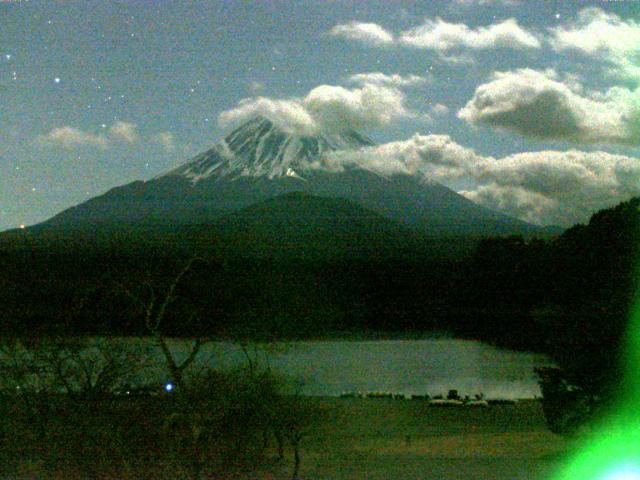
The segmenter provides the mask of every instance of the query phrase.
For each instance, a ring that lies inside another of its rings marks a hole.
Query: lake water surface
[[[261,354],[261,362],[268,362],[276,371],[303,380],[302,393],[309,395],[337,395],[346,391],[385,391],[412,394],[446,394],[449,389],[457,389],[461,395],[482,393],[488,398],[532,398],[541,394],[533,370],[535,366],[548,365],[549,361],[542,355],[503,350],[474,341],[446,339],[427,339],[422,340],[328,341],[293,342],[288,344],[283,351]],[[209,365],[222,368],[231,368],[242,364],[244,357],[240,348],[232,343],[216,342],[205,347],[198,362],[199,366]],[[182,358],[188,350],[188,341],[171,341],[171,346]],[[158,352],[158,362],[162,358]]]

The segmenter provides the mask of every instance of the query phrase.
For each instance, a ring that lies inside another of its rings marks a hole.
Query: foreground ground
[[[535,480],[548,478],[569,448],[569,441],[549,432],[545,424],[540,404],[536,401],[521,401],[514,405],[495,405],[487,408],[457,407],[433,407],[419,401],[398,401],[387,399],[322,399],[330,411],[330,421],[305,441],[302,451],[301,479],[305,479],[428,480]],[[280,470],[273,474],[257,474],[255,478],[290,479],[290,460]]]
[[[568,441],[549,432],[545,424],[540,403],[536,401],[522,401],[512,405],[494,405],[487,407],[435,407],[418,400],[313,398],[312,402],[320,403],[325,414],[323,422],[311,428],[301,444],[300,479],[353,480],[471,480],[540,480],[548,478],[570,447]],[[149,399],[127,400],[103,407],[63,408],[55,415],[49,414],[40,438],[44,439],[39,446],[35,441],[33,425],[8,422],[10,411],[3,412],[2,447],[0,451],[0,478],[120,479],[129,478],[189,478],[171,459],[158,453],[174,451],[181,458],[183,450],[172,438],[173,429],[161,427],[163,407],[166,403]],[[284,460],[278,460],[273,438],[266,452],[265,467],[249,475],[227,477],[257,480],[290,479],[293,467],[293,452],[287,447]],[[237,456],[237,451],[231,450],[228,459],[232,462]],[[4,410],[11,407],[11,402],[2,402]]]

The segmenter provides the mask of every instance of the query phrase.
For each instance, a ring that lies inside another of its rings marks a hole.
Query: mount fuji
[[[280,218],[298,201],[304,201],[307,218],[296,209],[295,221],[302,225],[313,220],[315,199],[332,199],[336,202],[346,202],[352,217],[374,218],[428,234],[475,234],[479,235],[536,232],[541,228],[478,205],[437,182],[407,174],[382,175],[357,164],[336,166],[326,160],[332,152],[365,148],[375,145],[370,139],[354,130],[310,135],[298,135],[287,132],[266,117],[256,117],[234,130],[210,149],[178,167],[147,181],[137,181],[118,187],[62,212],[41,224],[36,228],[91,229],[106,227],[157,225],[165,226],[224,224],[228,226],[242,224],[241,217],[249,210],[255,221],[255,212],[284,209]],[[326,202],[320,201],[325,217],[331,214]]]

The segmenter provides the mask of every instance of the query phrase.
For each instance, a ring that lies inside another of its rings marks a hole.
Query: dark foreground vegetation
[[[325,413],[324,420],[309,431],[300,447],[300,478],[344,480],[363,478],[381,480],[391,479],[462,480],[472,472],[480,478],[502,480],[517,478],[545,479],[567,448],[566,440],[547,431],[539,402],[530,401],[484,408],[440,408],[428,406],[426,402],[406,400],[308,398],[309,406]],[[194,479],[189,433],[167,420],[176,409],[175,398],[167,396],[146,398],[114,399],[91,403],[76,401],[51,405],[46,429],[41,433],[32,430],[26,420],[7,420],[16,413],[3,402],[4,425],[13,428],[16,433],[4,438],[0,458],[2,475],[9,478],[88,479]],[[284,447],[285,460],[279,460],[277,440],[271,436],[265,449],[261,433],[247,428],[245,435],[234,440],[232,434],[238,434],[237,424],[224,424],[226,431],[216,430],[200,455],[204,464],[201,478],[232,479],[291,479],[293,470],[293,449],[287,441]]]
[[[15,336],[66,335],[147,335],[151,326],[141,318],[162,314],[162,335],[230,339],[236,341],[330,337],[373,331],[395,333],[443,331],[508,347],[548,353],[562,369],[559,379],[551,381],[561,393],[570,386],[595,402],[611,396],[621,377],[620,359],[629,309],[636,290],[637,247],[640,243],[639,198],[594,214],[588,225],[577,225],[555,238],[500,237],[479,239],[433,238],[406,233],[362,238],[311,231],[301,232],[264,230],[231,235],[210,227],[82,231],[29,231],[4,234],[0,244],[2,334]]]
[[[453,238],[403,237],[402,245],[375,237],[368,243],[361,239],[332,237],[326,232],[317,235],[307,232],[299,238],[279,232],[262,232],[260,236],[226,237],[214,228],[201,227],[136,231],[96,228],[96,232],[30,231],[7,233],[0,238],[1,297],[0,306],[3,333],[52,333],[136,335],[147,332],[131,294],[145,301],[165,290],[192,257],[198,258],[183,279],[165,322],[165,334],[191,337],[202,333],[222,338],[257,329],[284,338],[306,338],[364,331],[409,332],[444,331],[526,349],[546,351],[551,340],[576,338],[591,339],[610,346],[626,322],[626,313],[633,294],[638,240],[638,199],[595,214],[588,225],[574,226],[555,239],[525,239],[521,237]]]
[[[270,371],[253,363],[242,369],[223,372],[208,370],[197,372],[184,370],[181,376],[172,380],[170,392],[164,385],[137,387],[129,383],[134,374],[144,368],[145,352],[107,341],[92,343],[64,338],[29,345],[5,340],[0,359],[2,386],[0,401],[0,474],[3,478],[165,479],[235,478],[253,471],[287,467],[291,478],[297,478],[301,463],[300,445],[322,420],[325,413],[315,401],[298,395],[294,386]]]

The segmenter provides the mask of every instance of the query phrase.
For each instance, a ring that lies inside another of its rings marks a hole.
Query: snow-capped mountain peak
[[[339,229],[343,201],[352,202],[345,207],[352,212],[354,204],[406,227],[433,234],[494,233],[535,231],[535,227],[481,207],[437,182],[429,182],[419,176],[400,173],[388,176],[381,175],[355,162],[337,167],[337,159],[328,153],[363,148],[373,145],[371,141],[353,131],[334,133],[318,133],[311,136],[295,135],[278,127],[265,118],[256,118],[236,129],[212,148],[170,172],[145,182],[137,181],[116,188],[60,213],[43,224],[48,227],[70,227],[87,226],[92,232],[101,224],[112,226],[129,225],[143,226],[212,225],[253,205],[259,205],[257,212],[265,212],[264,202],[273,199],[281,214],[285,215],[290,203],[301,207],[290,211],[292,222],[271,214],[267,215],[266,224],[276,217],[288,224],[308,225],[315,225],[314,214],[326,215],[333,208],[337,219],[333,224]],[[280,197],[297,192],[304,197],[286,197],[283,205]],[[325,199],[307,201],[309,196]],[[327,198],[333,202],[327,207]]]
[[[309,170],[309,165],[320,160],[325,153],[340,150],[356,149],[374,145],[371,140],[353,130],[347,130],[335,133],[321,133],[311,136],[289,134],[266,117],[256,117],[233,131],[212,148],[166,174],[187,177],[194,183],[211,176],[228,177],[251,176],[265,176],[269,178],[286,176],[300,178]]]

